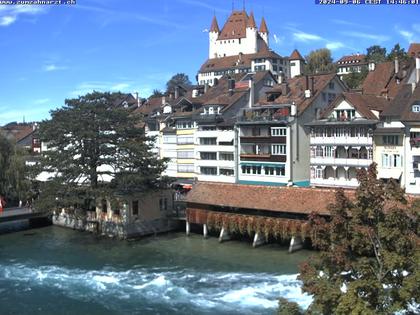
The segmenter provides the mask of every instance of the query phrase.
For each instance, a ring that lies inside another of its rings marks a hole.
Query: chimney
[[[290,92],[289,86],[287,82],[285,82],[281,84],[281,93],[284,97],[285,96]]]
[[[135,92],[137,103],[137,107],[140,107],[140,103],[139,94],[138,92]]]
[[[229,79],[228,83],[229,95],[231,96],[233,95],[233,91],[235,87],[235,80],[233,79]]]
[[[166,101],[166,97],[164,96],[162,96],[162,105],[165,105]]]
[[[314,77],[311,77],[311,93],[314,94],[315,94],[315,90],[314,81],[315,81]]]
[[[395,67],[394,65],[395,69],[395,74],[398,74],[399,70],[399,62],[398,57],[395,57],[394,61]]]
[[[306,82],[305,88],[306,86],[305,91],[305,98],[310,98],[311,96],[311,91],[309,87],[309,78],[306,74],[305,78]]]
[[[281,84],[282,84],[285,78],[284,79],[284,75],[283,71],[280,71],[278,79],[278,83]]]
[[[175,88],[175,99],[178,99],[179,97],[179,88],[177,85]]]
[[[204,85],[204,94],[207,93],[209,86],[210,85],[206,82]]]
[[[416,84],[418,84],[420,79],[420,54],[419,52],[416,58]]]
[[[290,115],[291,117],[295,117],[297,113],[297,108],[294,102],[293,102],[290,108]]]
[[[249,84],[249,108],[252,108],[254,104],[255,95],[254,94],[254,81],[252,77],[251,77],[249,81],[248,80]]]

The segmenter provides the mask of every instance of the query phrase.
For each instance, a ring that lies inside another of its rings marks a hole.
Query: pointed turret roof
[[[268,28],[265,21],[264,17],[262,17],[261,23],[259,31],[261,33],[268,33]]]
[[[297,49],[294,49],[294,50],[290,56],[289,59],[292,60],[303,60],[304,62],[304,59],[300,53]]]
[[[253,12],[251,10],[251,12],[248,18],[247,23],[247,27],[250,28],[256,28],[256,23],[255,21]]]
[[[219,33],[220,31],[217,20],[215,14],[214,16],[211,24],[210,31],[211,32],[215,32]]]

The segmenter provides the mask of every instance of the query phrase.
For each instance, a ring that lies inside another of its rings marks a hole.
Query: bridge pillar
[[[208,236],[208,231],[207,224],[203,224],[203,234],[204,238],[207,238]]]
[[[265,240],[263,236],[259,233],[255,233],[252,246],[255,248],[264,244],[265,242]]]
[[[302,249],[303,245],[302,238],[298,236],[293,236],[290,242],[289,251],[289,253],[292,253],[298,250]]]
[[[190,224],[186,219],[186,235],[189,236],[190,234]]]
[[[220,234],[219,238],[219,242],[221,242],[225,241],[230,240],[230,237],[226,229],[224,228],[222,228]]]

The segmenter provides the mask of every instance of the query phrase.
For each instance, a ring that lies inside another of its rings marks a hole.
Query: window
[[[218,139],[216,138],[200,138],[200,145],[215,145],[217,144],[216,140]]]
[[[200,167],[200,170],[201,174],[206,175],[217,175],[217,168],[215,167]]]
[[[334,82],[330,82],[329,85],[329,89],[334,89]]]
[[[252,128],[252,136],[260,136],[261,134],[261,129],[257,127],[253,127],[255,128]]]
[[[178,164],[178,172],[183,173],[183,172],[188,173],[193,173],[194,171],[194,164]]]
[[[168,202],[167,198],[160,198],[159,201],[159,206],[161,211],[166,211],[168,208]]]
[[[222,146],[233,146],[233,140],[231,141],[225,141],[219,142],[219,145]]]
[[[402,160],[401,155],[397,154],[382,154],[382,167],[385,168],[393,168],[402,167]]]
[[[242,165],[241,169],[243,174],[247,174],[260,175],[261,173],[261,166],[253,165]]]
[[[271,154],[274,155],[286,155],[286,145],[279,145],[275,144],[277,145],[272,145],[271,148]]]
[[[164,136],[163,139],[163,143],[171,143],[175,144],[177,143],[177,139],[176,136]]]
[[[419,113],[420,113],[420,105],[413,105],[412,108],[412,112]]]
[[[383,144],[386,145],[398,145],[398,136],[396,135],[385,135],[381,138],[383,138]]]
[[[265,165],[264,170],[265,175],[272,176],[285,176],[285,168],[283,167],[270,167],[266,166]]]
[[[194,143],[194,139],[193,136],[178,136],[177,139],[177,143],[180,144],[192,144]]]
[[[214,108],[213,107],[209,107],[209,115],[213,115],[214,113]]]
[[[215,131],[216,129],[216,127],[214,126],[202,126],[201,129],[203,131]]]
[[[178,121],[176,124],[176,128],[179,129],[189,129],[193,128],[193,123],[190,121]]]
[[[333,93],[328,93],[328,102],[329,104],[334,100],[336,95]]]
[[[280,127],[274,127],[272,128],[271,129],[271,136],[285,136],[286,134],[286,128]]]
[[[104,198],[101,202],[101,208],[103,209],[101,209],[103,213],[106,213],[107,211],[107,202]]]
[[[229,176],[234,176],[234,170],[232,169],[227,169],[221,168],[220,171],[220,175]]]
[[[184,151],[177,151],[177,158],[182,159],[194,158],[194,151],[188,151],[182,150]]]
[[[234,154],[232,153],[225,153],[221,152],[220,154],[219,152],[219,160],[232,161],[234,160]]]
[[[203,160],[217,160],[217,153],[215,152],[200,152],[200,158]]]
[[[139,201],[137,200],[133,201],[132,202],[132,215],[138,215],[139,211]]]
[[[297,64],[294,62],[290,62],[290,66],[295,66]]]

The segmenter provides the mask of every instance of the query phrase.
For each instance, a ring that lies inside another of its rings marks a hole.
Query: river
[[[289,255],[286,248],[273,244],[254,249],[247,242],[231,241],[219,244],[216,238],[203,239],[199,234],[187,237],[182,233],[163,235],[130,242],[100,238],[90,234],[51,226],[42,228],[0,235],[0,314],[139,314],[221,314],[275,314],[278,296],[283,296],[297,302],[303,307],[307,307],[311,301],[310,297],[301,293],[300,284],[296,279],[298,263],[307,258],[310,253],[304,250]]]

